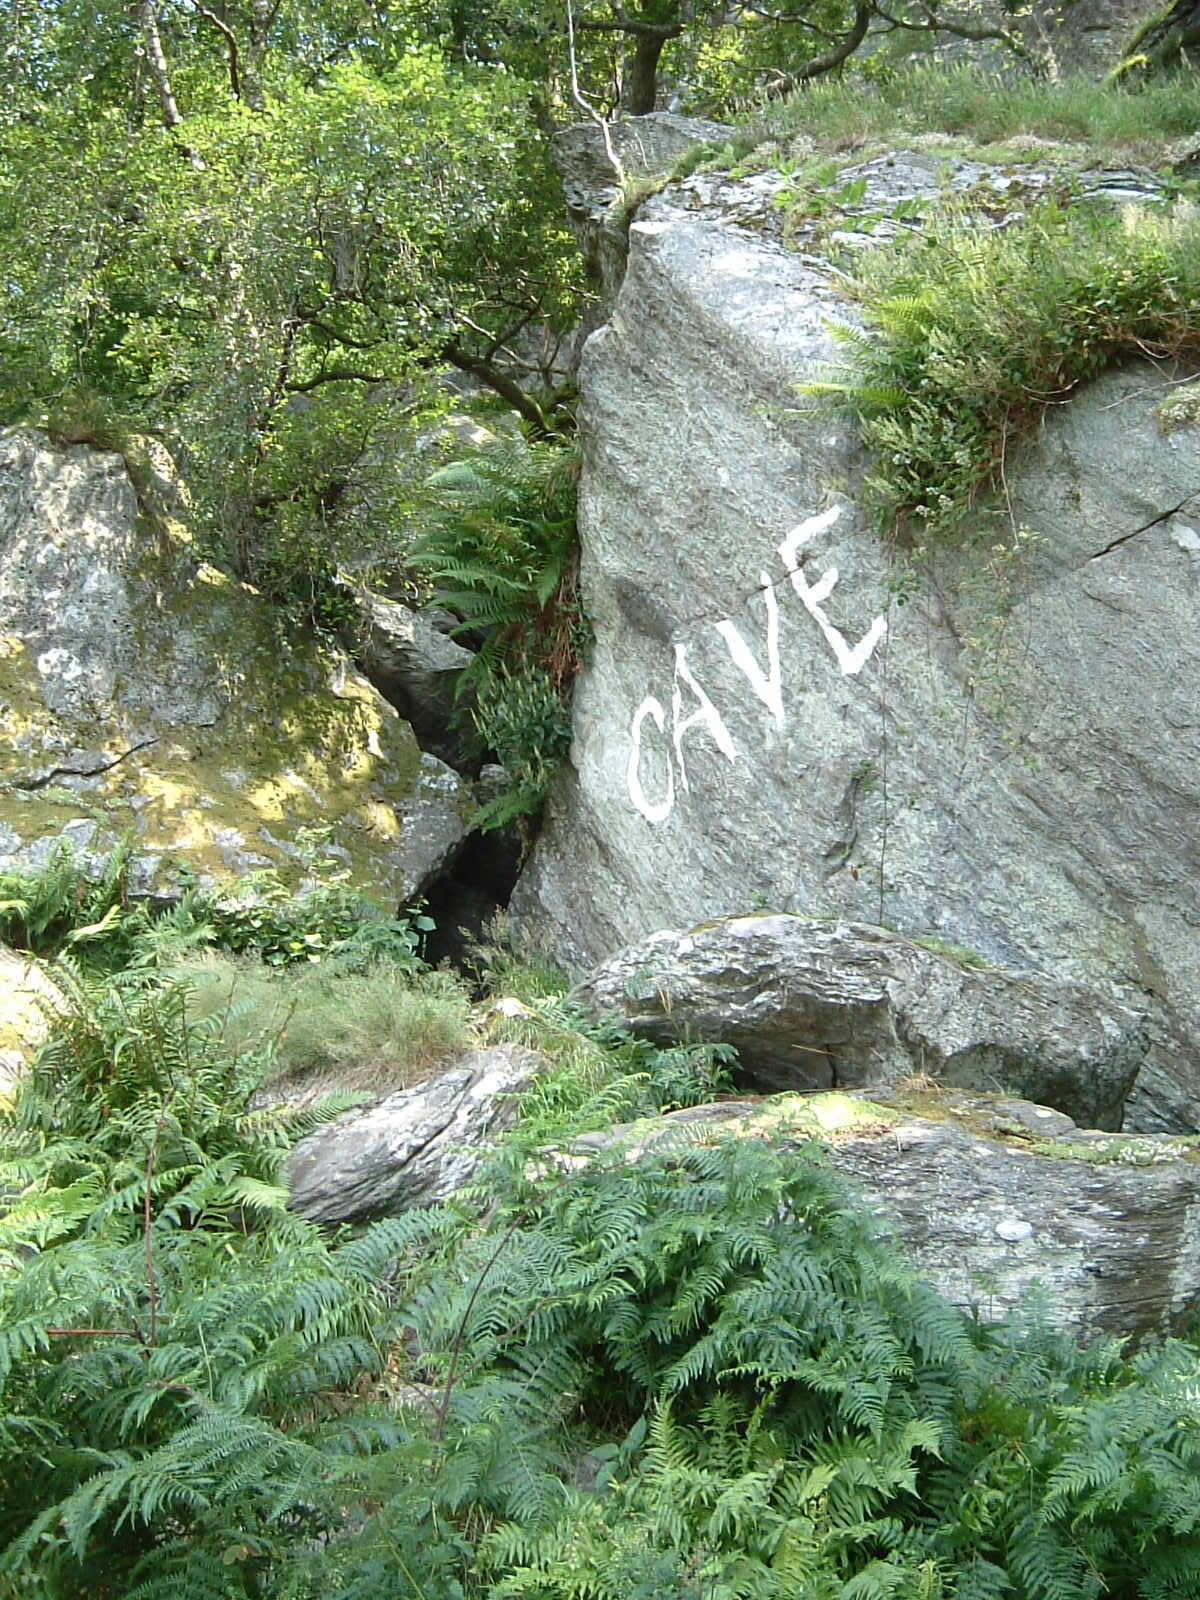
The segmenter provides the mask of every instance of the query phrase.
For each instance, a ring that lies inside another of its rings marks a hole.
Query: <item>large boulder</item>
[[[457,691],[462,675],[474,660],[474,653],[440,631],[426,615],[386,596],[366,591],[355,594],[355,619],[344,631],[344,642],[366,678],[409,723],[424,749],[458,769],[482,756],[480,741],[454,730]]]
[[[968,953],[933,949],[873,927],[761,914],[709,923],[685,932],[662,931],[612,957],[575,989],[575,999],[660,1044],[692,1039],[732,1044],[755,1087],[805,1090],[885,1084],[916,1076],[967,1089],[1005,1090],[1056,1108],[1090,1128],[1120,1129],[1124,1103],[1150,1045],[1143,1015],[1070,981],[981,965]]]
[[[86,854],[107,848],[125,831],[134,835],[140,875],[135,887],[168,898],[177,891],[181,862],[204,881],[221,882],[256,868],[275,868],[293,886],[306,876],[302,829],[328,829],[320,850],[348,868],[352,885],[390,906],[415,894],[449,860],[475,806],[466,781],[437,759],[421,751],[411,729],[341,654],[306,638],[284,639],[258,594],[197,562],[175,520],[141,509],[122,456],[80,446],[56,449],[44,435],[17,429],[0,434],[0,867],[39,868],[61,838]],[[155,484],[143,473],[141,507]]]
[[[990,1322],[1014,1312],[1038,1285],[1049,1320],[1082,1340],[1102,1335],[1146,1337],[1184,1331],[1200,1303],[1200,1151],[1195,1140],[1080,1132],[1067,1117],[1020,1099],[954,1093],[865,1098],[833,1093],[721,1102],[579,1139],[561,1158],[567,1166],[616,1145],[633,1161],[647,1150],[738,1136],[787,1143],[821,1139],[832,1164],[895,1232],[921,1277],[947,1299]]]
[[[413,1087],[398,1092],[361,1111],[351,1112],[296,1144],[289,1157],[292,1209],[312,1220],[329,1223],[359,1221],[442,1200],[474,1179],[493,1140],[515,1119],[518,1097],[545,1063],[535,1052],[509,1043],[471,1051],[451,1069]]]
[[[820,254],[785,247],[771,198],[784,179],[764,173],[739,181],[694,177],[649,200],[631,226],[629,263],[610,322],[588,341],[581,372],[583,587],[597,642],[576,690],[572,759],[551,799],[546,828],[514,898],[516,918],[581,971],[643,935],[754,907],[882,924],[969,948],[994,964],[1066,976],[1148,1007],[1154,1043],[1128,1108],[1133,1127],[1200,1130],[1200,828],[1200,636],[1194,624],[1200,569],[1200,429],[1159,429],[1164,374],[1148,362],[1113,370],[1048,412],[1037,436],[1005,461],[1012,508],[988,543],[1027,526],[1042,535],[996,585],[976,546],[944,551],[907,605],[895,603],[899,556],[878,540],[857,490],[866,466],[851,427],[798,401],[796,384],[828,378],[839,351],[828,324],[854,317]],[[866,181],[865,207],[887,210],[908,194],[936,198],[937,188],[1011,182],[967,163],[897,154],[842,173]]]
[[[676,161],[693,147],[726,137],[731,130],[722,124],[665,112],[624,119],[609,126],[606,140],[592,123],[560,129],[552,138],[552,158],[561,177],[568,214],[594,281],[600,290],[602,309],[608,310],[622,283],[628,250],[629,184],[669,172]]]

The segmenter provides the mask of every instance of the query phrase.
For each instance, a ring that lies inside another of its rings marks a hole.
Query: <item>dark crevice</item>
[[[471,946],[485,936],[486,925],[497,912],[506,908],[520,870],[521,842],[513,828],[502,828],[486,833],[475,832],[469,839],[451,869],[432,885],[426,895],[426,910],[437,926],[426,941],[425,959],[435,966],[445,962],[469,976]]]
[[[1087,558],[1090,561],[1097,560],[1142,534],[1160,525],[1183,510],[1200,493],[1200,489],[1191,491],[1176,505],[1158,514],[1140,526],[1113,540],[1107,545]]]
[[[11,787],[27,792],[43,790],[58,778],[93,778],[110,771],[136,753],[159,742],[159,737],[155,736],[135,744],[112,760],[92,768],[82,769],[67,767],[54,767],[47,773],[37,778],[27,780],[11,779]]]

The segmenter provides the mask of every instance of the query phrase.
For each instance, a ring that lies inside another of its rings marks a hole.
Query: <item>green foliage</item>
[[[462,618],[459,629],[477,648],[476,660],[460,679],[459,696],[481,737],[509,772],[510,786],[504,795],[483,808],[477,821],[485,829],[540,810],[554,772],[571,745],[570,692],[590,634],[578,591],[578,545],[575,516],[578,450],[515,438],[437,472],[429,482],[439,500],[411,554],[411,563],[434,587],[433,599]]]
[[[1198,1352],[1175,1342],[1124,1360],[1112,1346],[1083,1351],[1032,1324],[990,1329],[966,1320],[917,1281],[808,1142],[747,1138],[707,1144],[686,1129],[631,1162],[627,1143],[579,1148],[579,1132],[664,1103],[680,1070],[694,1074],[682,1100],[711,1095],[702,1053],[660,1053],[549,1004],[525,1024],[573,1038],[472,1197],[376,1227],[357,1240],[329,1240],[282,1210],[286,1146],[334,1107],[279,1115],[254,1106],[270,1052],[235,1048],[221,1021],[197,1016],[189,986],[138,973],[94,986],[67,967],[59,975],[69,999],[0,1131],[0,1593],[56,1600],[247,1600],[363,1600],[392,1592],[440,1599],[796,1596],[827,1600],[1064,1600],[1065,1595],[1156,1600],[1192,1592],[1200,1572]]]
[[[386,917],[374,903],[340,881],[323,881],[305,893],[295,894],[282,883],[274,869],[262,869],[246,874],[230,892],[218,899],[204,899],[197,909],[210,929],[212,943],[231,952],[253,952],[272,968],[334,959],[343,968],[362,967],[381,960],[415,973],[421,965],[418,954],[423,935],[432,929],[432,921],[419,912],[413,916]]]
[[[95,986],[61,963],[55,977],[66,997],[47,1044],[0,1122],[0,1411],[0,1593],[63,1597],[129,1594],[151,1559],[164,1586],[193,1572],[195,1585],[180,1592],[229,1594],[254,1590],[202,1586],[240,1539],[254,1553],[306,1527],[305,1485],[315,1468],[311,1438],[329,1423],[329,1396],[372,1364],[378,1299],[369,1248],[341,1256],[284,1211],[283,1161],[289,1141],[340,1109],[336,1102],[283,1118],[251,1104],[269,1058],[261,1052],[227,1053],[218,1028],[189,1015],[187,988],[135,974]]]
[[[41,955],[84,946],[103,950],[113,961],[128,959],[132,940],[148,925],[144,914],[128,909],[126,897],[132,846],[127,838],[112,852],[98,873],[90,872],[88,865],[65,840],[54,847],[44,867],[38,872],[6,871],[0,874],[0,942]]]
[[[94,970],[165,967],[206,946],[254,954],[271,967],[330,961],[346,972],[383,963],[412,974],[420,970],[419,948],[433,922],[417,909],[408,915],[388,917],[371,901],[348,887],[336,860],[321,857],[319,830],[302,838],[298,846],[314,879],[313,888],[298,894],[288,889],[273,868],[247,873],[230,892],[218,897],[199,890],[181,866],[185,889],[178,905],[154,915],[148,902],[128,898],[132,846],[128,838],[106,858],[80,856],[65,840],[54,847],[45,867],[37,871],[0,874],[0,940],[42,956],[70,952]]]
[[[999,229],[968,209],[870,253],[854,267],[853,291],[867,318],[866,330],[840,329],[852,373],[850,380],[804,387],[845,401],[876,461],[866,485],[882,530],[889,535],[905,529],[920,547],[952,536],[982,491],[1000,487],[1007,453],[1046,408],[1115,361],[1137,353],[1193,354],[1200,346],[1192,310],[1200,293],[1200,219],[1192,207],[1112,210],[1081,206],[1066,212],[1048,200]]]
[[[372,44],[362,16],[315,70],[305,60],[319,39],[300,24],[271,59],[260,108],[229,100],[219,72],[186,27],[165,39],[189,65],[175,81],[183,122],[176,130],[157,125],[134,29],[115,22],[123,68],[80,95],[77,39],[47,30],[48,48],[76,61],[76,75],[23,78],[0,145],[0,227],[6,290],[0,321],[0,406],[7,418],[56,419],[75,432],[93,394],[102,396],[107,430],[144,430],[171,445],[191,491],[196,534],[205,553],[257,586],[296,622],[336,623],[338,562],[381,538],[377,508],[404,494],[394,469],[395,441],[421,419],[421,379],[455,359],[487,377],[497,346],[530,321],[560,334],[577,313],[582,275],[540,129],[529,115],[527,90],[520,80],[447,56],[436,41],[408,34]],[[29,205],[32,183],[45,190],[41,204]],[[297,6],[287,6],[283,20],[297,26]]]

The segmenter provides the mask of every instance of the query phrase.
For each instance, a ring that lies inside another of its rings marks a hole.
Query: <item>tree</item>
[[[601,107],[637,116],[654,110],[662,97],[662,78],[687,88],[691,100],[710,111],[722,111],[730,101],[764,90],[779,95],[840,67],[873,38],[886,34],[944,34],[976,41],[997,40],[1024,54],[1019,38],[1005,27],[984,23],[976,0],[900,0],[894,5],[885,0],[627,0],[570,0],[580,77],[591,98]],[[521,61],[528,72],[530,56],[540,53],[564,97],[567,0],[459,0],[456,47],[479,59]]]
[[[328,530],[348,481],[400,404],[415,404],[423,376],[454,365],[498,394],[537,433],[556,431],[554,404],[505,354],[532,325],[560,333],[577,318],[582,275],[541,130],[530,113],[528,87],[511,73],[455,58],[438,41],[383,29],[369,6],[231,5],[211,14],[194,0],[161,8],[142,0],[135,15],[114,7],[97,18],[106,71],[100,84],[87,69],[85,30],[70,9],[36,14],[12,67],[0,158],[0,224],[6,291],[0,317],[0,404],[9,417],[62,415],[91,393],[119,423],[159,434],[178,452],[214,545],[239,574],[273,590],[289,571],[307,595],[335,560]]]

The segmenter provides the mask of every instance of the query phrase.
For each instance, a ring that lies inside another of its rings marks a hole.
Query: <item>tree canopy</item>
[[[455,368],[514,410],[536,436],[561,430],[552,353],[585,306],[587,287],[547,151],[553,126],[578,118],[582,101],[603,112],[648,110],[660,99],[663,71],[690,105],[718,111],[754,86],[800,82],[841,62],[886,15],[878,0],[745,0],[730,7],[708,0],[436,0],[137,0],[136,4],[22,1],[0,19],[0,238],[5,266],[0,332],[0,406],[6,418],[57,422],[70,434],[113,442],[122,427],[156,433],[180,458],[211,553],[241,575],[306,607],[336,562],[328,528],[348,515],[347,488],[369,461],[376,481],[362,515],[378,518],[395,429],[420,411],[430,375]],[[921,0],[913,22],[936,14]]]

